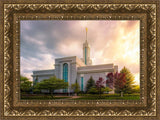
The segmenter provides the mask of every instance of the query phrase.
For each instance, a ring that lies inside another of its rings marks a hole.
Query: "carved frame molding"
[[[4,35],[4,42],[0,42],[4,45],[3,54],[4,52],[4,65],[0,67],[3,68],[3,76],[0,76],[3,81],[3,93],[4,97],[3,102],[3,109],[4,117],[11,116],[64,116],[156,116],[156,94],[157,92],[156,83],[157,75],[156,77],[157,69],[156,59],[157,31],[156,25],[157,23],[156,19],[157,11],[157,4],[13,4],[7,3],[9,4],[4,4]],[[140,20],[141,23],[140,28],[141,37],[140,42],[140,66],[141,75],[140,73],[141,83],[141,99],[138,101],[120,101],[116,100],[106,101],[66,101],[32,101],[24,101],[19,99],[19,85],[20,63],[19,65],[20,41],[19,35],[20,29],[20,20],[28,20],[31,19],[37,20],[39,19],[74,20],[85,20],[89,19],[104,20]],[[106,107],[103,105],[105,103]]]

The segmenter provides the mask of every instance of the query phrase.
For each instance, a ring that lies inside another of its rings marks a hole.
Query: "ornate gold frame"
[[[158,0],[154,0],[150,2],[149,0],[138,2],[138,0],[133,4],[134,0],[128,1],[115,1],[105,0],[98,2],[91,0],[85,2],[81,1],[64,0],[60,1],[56,1],[42,0],[34,2],[30,1],[26,2],[22,0],[18,0],[14,1],[0,1],[0,13],[1,17],[0,28],[0,38],[2,38],[0,42],[0,56],[4,59],[0,61],[0,69],[1,67],[0,76],[1,81],[0,86],[1,89],[0,94],[1,94],[0,98],[2,105],[0,109],[0,115],[2,119],[45,119],[46,116],[49,119],[55,118],[56,119],[72,119],[70,118],[79,119],[90,119],[88,118],[95,119],[101,117],[102,119],[114,117],[111,119],[132,119],[146,119],[146,118],[158,120],[160,116],[158,112],[160,112],[159,110],[160,98],[157,96],[160,92],[158,87],[160,78],[159,71],[160,73],[160,61],[157,60],[160,59],[160,53],[158,52],[160,49],[160,40],[159,36],[160,32],[158,28],[160,23],[160,14],[160,3]],[[99,100],[93,101],[87,100],[83,101],[65,100],[49,100],[51,101],[41,100],[37,101],[31,100],[20,100],[19,82],[20,68],[20,39],[19,35],[20,31],[20,20],[34,20],[44,19],[69,20],[85,20],[89,19],[104,20],[140,20],[140,68],[141,100]]]

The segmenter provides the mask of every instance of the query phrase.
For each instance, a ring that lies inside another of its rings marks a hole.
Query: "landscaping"
[[[38,100],[51,100],[64,99],[79,100],[101,100],[99,99],[108,100],[138,100],[140,99],[140,95],[138,94],[124,94],[123,98],[122,96],[121,98],[119,94],[104,94],[101,96],[100,96],[97,94],[81,94],[77,96],[55,96],[53,97],[49,95],[42,95],[44,94],[38,95],[22,94],[21,99],[30,99],[35,100],[33,99]]]
[[[140,99],[140,95],[138,94],[124,94],[124,96],[122,97],[118,94],[109,94],[105,95],[101,95],[103,96],[95,95],[88,95],[82,96],[78,98],[74,99],[75,100],[101,100],[99,99],[108,100],[139,100]]]
[[[125,67],[119,72],[121,73],[115,72],[117,73],[108,73],[106,77],[107,77],[107,80],[105,80],[101,77],[100,76],[98,80],[94,80],[91,75],[91,77],[87,82],[85,90],[84,89],[84,88],[79,86],[77,79],[76,78],[75,83],[74,83],[70,85],[62,79],[56,78],[56,76],[45,79],[37,83],[36,81],[34,82],[32,87],[32,82],[28,80],[28,78],[21,76],[21,87],[20,85],[21,93],[21,99],[44,100],[53,100],[57,99],[62,100],[60,99],[67,100],[139,100],[140,98],[140,86],[134,84],[134,77],[130,71],[126,68]],[[56,93],[54,91],[56,90],[60,90],[61,89],[64,91]],[[68,88],[72,88],[69,90],[73,90],[71,92],[67,92]],[[43,90],[48,90],[48,92],[44,94]]]

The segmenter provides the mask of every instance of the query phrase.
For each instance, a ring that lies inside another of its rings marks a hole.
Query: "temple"
[[[33,71],[33,75],[32,75],[34,83],[39,82],[45,79],[47,79],[53,76],[56,76],[57,78],[64,79],[66,83],[67,81],[69,85],[70,86],[76,82],[76,78],[80,86],[80,91],[86,91],[86,88],[87,82],[91,76],[96,81],[101,77],[105,80],[107,79],[106,75],[111,72],[116,73],[114,72],[118,72],[118,66],[113,64],[108,64],[92,65],[92,61],[90,57],[90,46],[87,39],[87,33],[88,31],[86,27],[86,39],[83,45],[83,58],[80,59],[76,56],[72,56],[60,58],[55,59],[54,69],[46,70],[41,70]],[[54,92],[57,93],[71,93],[74,91],[68,87],[68,89],[55,90]],[[114,90],[113,90],[109,93],[114,93]],[[44,92],[47,92],[47,90],[44,90]]]

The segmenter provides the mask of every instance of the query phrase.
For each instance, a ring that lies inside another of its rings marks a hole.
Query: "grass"
[[[140,96],[134,95],[130,96],[126,96],[122,97],[118,96],[101,96],[103,97],[95,96],[82,96],[84,97],[73,99],[76,100],[101,100],[99,99],[106,100],[139,100],[140,98]]]
[[[120,94],[102,94],[101,97],[99,95],[95,94],[86,94],[80,95],[83,97],[74,99],[75,100],[79,99],[77,100],[97,100],[101,99],[110,100],[139,100],[140,98],[140,94],[139,93],[135,93],[133,94],[124,94],[124,96],[122,97],[120,97]]]
[[[54,96],[53,98],[49,95],[21,95],[21,99],[24,100],[28,100],[26,99],[33,100],[51,100],[60,99],[64,99],[79,100],[138,100],[140,99],[140,95],[138,94],[124,94],[123,98],[122,96],[121,98],[119,94],[102,94],[101,97],[99,95],[95,94],[96,95],[92,94],[81,94],[80,93],[79,98],[72,98],[72,96]]]
[[[71,98],[67,96],[61,96],[63,97],[54,96],[52,99],[52,97],[48,95],[44,95],[43,97],[43,95],[39,96],[23,96],[22,94],[21,99],[24,100],[50,100],[54,99],[52,100],[58,99],[62,99]]]

